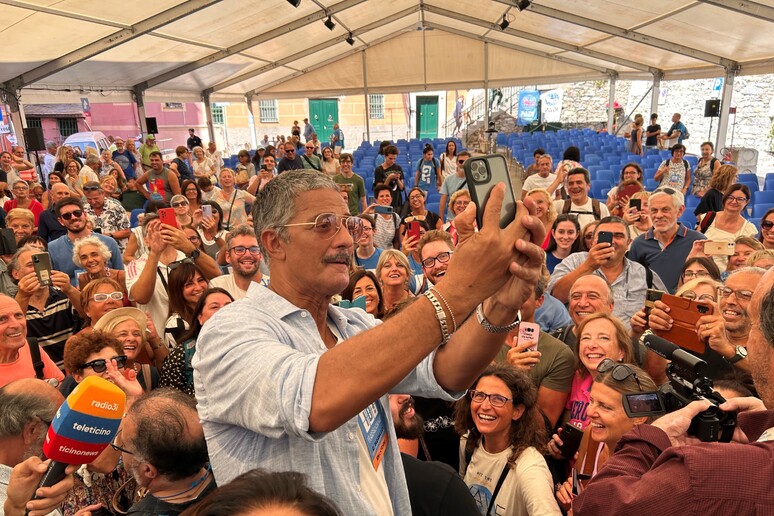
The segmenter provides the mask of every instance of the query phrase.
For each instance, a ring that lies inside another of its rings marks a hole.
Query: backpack
[[[687,127],[683,124],[684,129],[685,129],[682,134],[682,139],[685,140],[689,139],[690,137],[689,131],[688,131]]]
[[[596,199],[592,199],[592,213],[595,220],[601,220],[601,213],[600,202]],[[570,199],[566,199],[564,202],[561,213],[565,214],[569,214],[572,206],[572,202]]]
[[[711,211],[706,213],[699,224],[698,229],[703,235],[714,220],[717,213]]]

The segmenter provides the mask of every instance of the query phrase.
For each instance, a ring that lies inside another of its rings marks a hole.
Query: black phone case
[[[516,213],[516,202],[514,194],[514,187],[508,173],[507,163],[502,155],[493,155],[472,157],[465,161],[464,168],[468,188],[472,201],[476,204],[477,210],[476,216],[479,229],[483,227],[483,214],[493,187],[502,181],[506,185],[505,196],[500,214],[500,228],[504,228],[514,220]],[[522,186],[518,184],[520,193]],[[482,172],[487,177],[482,177]]]
[[[579,449],[581,441],[583,437],[583,431],[573,425],[567,423],[563,428],[563,432],[559,435],[563,442],[559,449],[561,453],[565,458],[572,459],[577,450]]]

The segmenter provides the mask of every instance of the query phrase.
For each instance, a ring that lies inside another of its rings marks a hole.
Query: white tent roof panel
[[[164,88],[176,90],[202,91],[212,84],[229,78],[236,74],[243,73],[249,69],[270,64],[266,61],[257,61],[252,58],[239,55],[233,55],[209,66],[198,69],[191,73],[182,75],[177,78],[164,83]]]
[[[489,46],[489,80],[510,82],[515,79],[530,83],[535,83],[533,78],[554,76],[558,77],[570,77],[576,75],[592,74],[596,76],[603,75],[595,71],[540,57],[496,46]]]
[[[100,19],[122,25],[131,25],[155,13],[163,11],[181,3],[183,0],[136,0],[131,3],[131,9],[119,8],[115,3],[102,0],[24,0],[26,4],[53,9],[58,11]]]
[[[696,61],[695,59],[655,48],[644,44],[620,38],[610,38],[588,46],[589,49],[599,51],[608,54],[625,58],[639,61],[653,67],[665,70],[676,68],[689,68],[698,64],[704,65],[709,64],[702,61]],[[722,75],[722,69],[718,68],[716,75]]]
[[[559,40],[568,43],[576,45],[583,45],[592,43],[606,36],[605,34],[594,30],[587,29],[576,24],[543,16],[527,11],[513,13],[513,28],[534,34]]]

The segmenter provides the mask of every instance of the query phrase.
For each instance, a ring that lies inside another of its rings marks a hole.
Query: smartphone
[[[584,433],[582,430],[570,423],[566,423],[563,428],[563,430],[559,436],[563,442],[559,449],[562,456],[568,459],[572,459],[579,448]]]
[[[663,415],[666,411],[663,399],[658,391],[651,392],[624,394],[623,399],[623,406],[626,413],[629,418],[644,417]]]
[[[707,256],[733,256],[735,249],[735,242],[715,241],[706,241],[703,246],[704,252]]]
[[[46,252],[32,254],[33,265],[37,278],[41,286],[52,286],[51,273],[52,268],[49,254]]]
[[[374,208],[374,212],[377,214],[392,214],[393,210],[392,206],[386,206],[378,205]]]
[[[205,217],[212,217],[213,215],[213,207],[210,205],[205,205],[207,204],[203,205],[202,206],[202,216]]]
[[[540,327],[538,323],[520,322],[519,325],[516,346],[520,346],[526,343],[531,345],[522,351],[537,351],[538,343],[540,332]]]
[[[605,242],[610,244],[611,246],[613,242],[613,233],[608,231],[599,231],[597,234],[597,243],[601,243]]]
[[[638,211],[642,209],[642,199],[638,198],[636,199],[630,199],[629,202],[629,208],[636,208]]]
[[[669,314],[673,321],[671,329],[667,331],[659,330],[653,330],[655,334],[670,341],[687,350],[702,354],[706,351],[707,343],[700,339],[696,330],[696,324],[700,317],[714,313],[713,303],[702,301],[696,301],[668,294],[663,294],[660,300],[670,308]]]
[[[420,237],[420,225],[418,221],[414,221],[407,223],[407,228],[406,233],[407,237],[413,236],[418,241]]]
[[[163,208],[158,210],[159,219],[162,223],[167,224],[176,228],[179,229],[179,226],[173,208]]]
[[[506,183],[505,194],[500,214],[500,227],[504,228],[514,220],[516,213],[516,203],[514,191],[521,192],[522,184],[512,184],[505,158],[500,155],[475,156],[467,159],[464,164],[464,170],[472,201],[477,205],[477,221],[479,229],[483,227],[483,216],[492,188],[500,182]]]

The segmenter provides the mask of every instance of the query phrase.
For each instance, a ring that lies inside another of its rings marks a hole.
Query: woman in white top
[[[249,193],[243,190],[239,190],[235,188],[235,175],[232,169],[226,168],[222,168],[220,175],[221,189],[215,196],[213,200],[219,204],[223,212],[223,228],[229,230],[235,227],[248,222],[248,213],[247,204],[252,205],[255,201],[255,197]]]
[[[509,366],[494,365],[485,370],[465,397],[457,402],[455,409],[455,428],[463,437],[460,442],[460,472],[474,497],[481,514],[493,514],[513,516],[561,515],[557,502],[554,498],[552,478],[543,455],[546,439],[545,426],[537,408],[537,390],[527,375]]]
[[[193,156],[192,167],[195,178],[208,177],[208,178],[216,174],[216,168],[212,161],[205,156],[204,148],[196,146],[192,151]]]
[[[322,171],[328,175],[332,177],[340,173],[341,169],[339,160],[335,158],[333,154],[333,150],[329,147],[325,147],[322,151]]]
[[[365,213],[374,216],[375,221],[374,242],[375,247],[382,249],[391,249],[400,247],[400,233],[398,230],[401,220],[400,216],[392,210],[392,198],[390,189],[387,185],[379,184],[374,189],[376,204],[369,206]]]
[[[447,143],[444,153],[440,156],[441,160],[441,171],[444,178],[449,175],[455,174],[457,165],[456,161],[457,153],[456,142],[450,139]]]
[[[750,199],[750,190],[746,185],[737,183],[730,186],[723,195],[723,211],[716,212],[711,223],[707,226],[703,218],[701,227],[706,228],[703,232],[710,241],[734,242],[738,236],[746,236],[755,237],[758,232],[756,226],[744,218],[742,214]],[[725,271],[728,261],[728,256],[717,255],[713,257],[721,272]],[[713,217],[710,213],[704,217]]]

